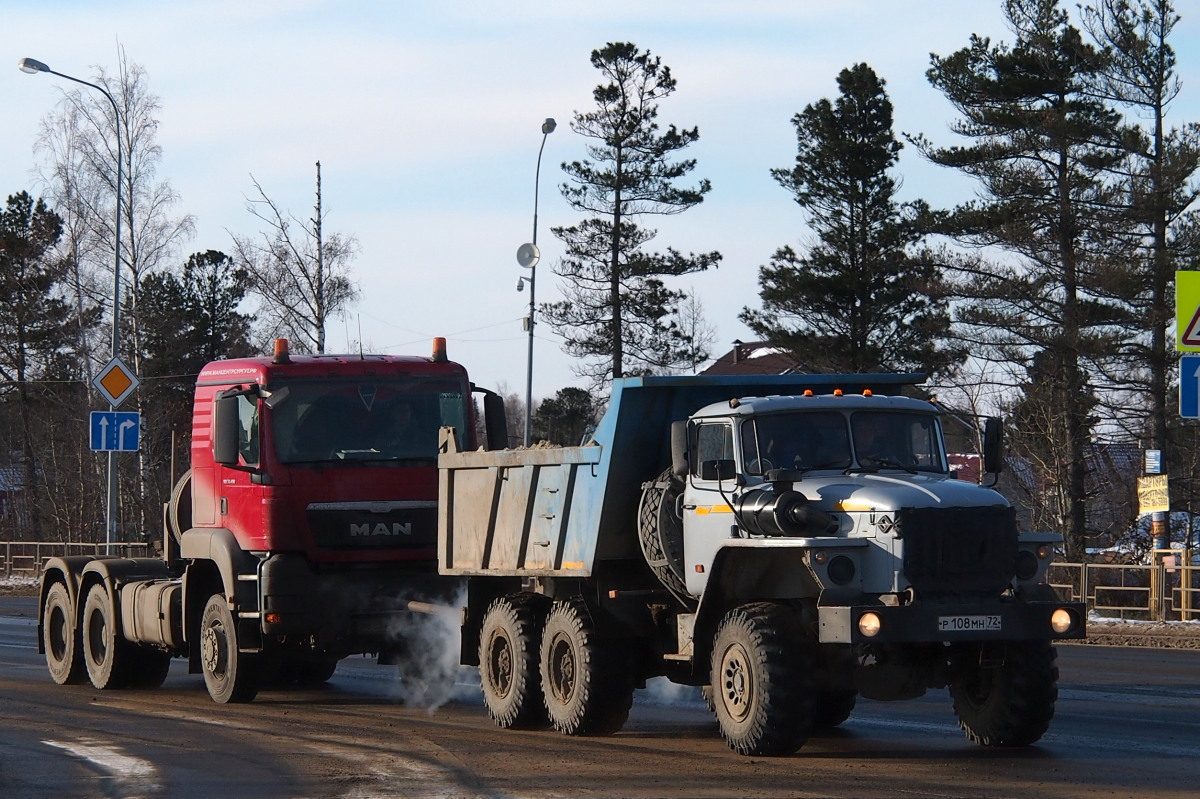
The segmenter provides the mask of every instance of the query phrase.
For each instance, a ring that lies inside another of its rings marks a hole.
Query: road
[[[639,691],[629,725],[610,738],[570,738],[548,731],[500,731],[486,718],[469,670],[459,670],[451,699],[432,709],[412,696],[439,697],[438,689],[363,659],[344,661],[329,684],[321,689],[262,692],[253,704],[217,706],[209,700],[201,680],[177,660],[164,687],[154,691],[97,691],[89,686],[55,686],[36,650],[36,600],[4,597],[0,603],[0,796],[10,799],[69,799],[73,797],[221,797],[365,799],[369,797],[484,797],[492,799],[599,797],[1121,797],[1196,797],[1200,781],[1200,651],[1060,646],[1060,697],[1052,729],[1038,745],[1024,750],[994,750],[971,745],[959,732],[944,690],[916,701],[886,704],[864,701],[842,728],[812,738],[797,755],[781,758],[742,758],[724,747],[714,721],[693,689],[678,693]]]

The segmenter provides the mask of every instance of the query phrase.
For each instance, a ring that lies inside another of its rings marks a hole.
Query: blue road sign
[[[90,449],[96,451],[137,451],[139,447],[140,429],[140,414],[136,412],[93,411],[90,415]]]
[[[1200,418],[1200,355],[1182,355],[1180,362],[1180,387],[1179,391],[1180,409],[1180,416],[1184,418]]]

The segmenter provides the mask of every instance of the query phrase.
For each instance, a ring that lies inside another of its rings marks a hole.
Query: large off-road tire
[[[654,480],[644,484],[638,511],[638,524],[639,540],[645,561],[660,582],[686,606],[690,609],[695,609],[695,598],[688,594],[684,568],[683,523],[678,513],[678,502],[684,488],[683,482],[668,468]]]
[[[955,713],[967,737],[981,745],[1009,747],[1027,746],[1039,740],[1047,730],[1054,713],[1059,672],[1056,663],[1056,650],[1048,641],[1008,642],[1000,665],[981,665],[978,652],[973,651],[969,662],[964,663],[949,687]]]
[[[48,670],[54,682],[61,685],[83,683],[87,678],[75,615],[66,586],[61,583],[55,583],[48,589],[43,607],[43,644]]]
[[[568,735],[607,735],[619,731],[628,717],[633,697],[633,682],[628,659],[628,649],[617,642],[600,641],[587,608],[581,601],[555,602],[547,617],[540,649],[541,682],[547,714],[554,729]]]
[[[796,610],[780,605],[757,603],[734,608],[726,615],[718,627],[713,647],[711,679],[715,712],[722,735],[731,749],[743,755],[784,755],[793,753],[805,742],[813,726],[817,685],[815,678],[815,649],[804,634]]]
[[[214,701],[221,704],[230,703],[251,702],[256,695],[259,685],[259,661],[257,655],[239,652],[235,622],[224,596],[218,592],[210,597],[203,611],[200,628],[201,663],[207,690]]]
[[[495,599],[485,613],[481,629],[479,655],[481,686],[484,702],[489,715],[501,729],[533,729],[546,726],[548,721],[542,693],[539,665],[541,637],[545,614],[540,612],[534,597],[528,594],[517,594]]]
[[[121,636],[114,606],[104,585],[98,583],[91,586],[86,595],[80,626],[83,659],[89,679],[95,688],[102,690],[127,687],[128,683],[129,659],[130,646]]]

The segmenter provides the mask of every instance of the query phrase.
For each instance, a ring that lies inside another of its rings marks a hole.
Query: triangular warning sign
[[[1200,307],[1198,307],[1192,316],[1190,321],[1181,333],[1180,338],[1181,345],[1192,347],[1200,347]]]

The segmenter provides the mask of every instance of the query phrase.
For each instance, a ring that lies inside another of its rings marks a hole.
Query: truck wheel
[[[743,755],[785,755],[795,752],[805,741],[814,724],[814,698],[817,692],[814,649],[805,637],[795,611],[780,605],[761,603],[735,608],[726,615],[718,627],[713,650],[711,682],[716,715],[722,734],[730,748]]]
[[[238,648],[235,623],[224,596],[218,593],[210,597],[203,612],[200,630],[201,663],[207,689],[212,699],[221,704],[253,701],[258,689],[258,660],[253,654],[239,653]]]
[[[48,590],[43,608],[43,644],[48,670],[54,682],[61,685],[83,683],[86,677],[74,612],[66,587],[61,583],[54,583]]]
[[[617,732],[627,719],[633,698],[633,681],[626,659],[626,648],[611,643],[607,646],[599,640],[586,607],[579,601],[555,602],[547,618],[540,649],[541,681],[547,714],[555,730],[568,735],[607,735]]]
[[[86,596],[81,624],[81,635],[83,658],[90,681],[95,688],[102,690],[125,687],[127,683],[128,661],[128,645],[120,635],[117,625],[115,610],[104,585],[98,583],[91,586]]]
[[[540,681],[539,656],[543,619],[531,597],[526,594],[498,598],[491,603],[484,616],[481,629],[479,657],[482,694],[489,716],[503,729],[534,729],[545,726],[547,719]]]
[[[974,652],[967,665],[950,684],[949,690],[960,726],[971,740],[985,746],[1019,747],[1032,744],[1044,735],[1053,716],[1057,693],[1058,669],[1056,665],[1056,650],[1048,641],[1009,643],[1005,649],[1003,665],[991,667],[981,666],[978,652]]]

